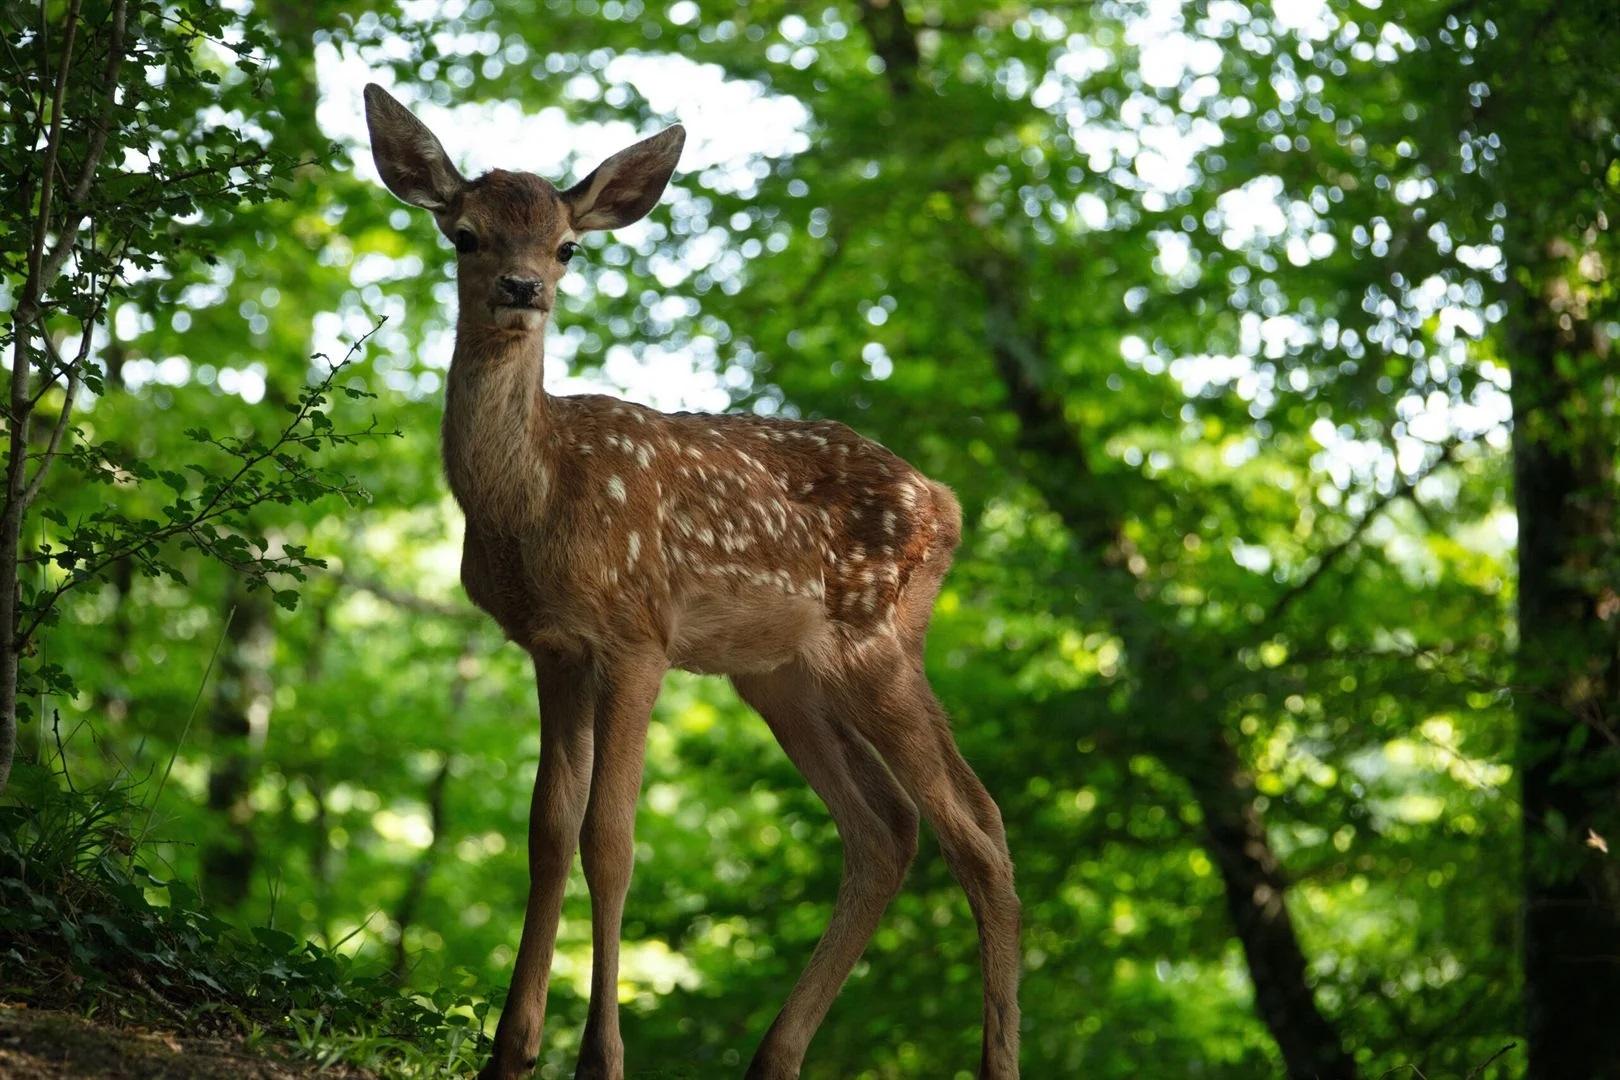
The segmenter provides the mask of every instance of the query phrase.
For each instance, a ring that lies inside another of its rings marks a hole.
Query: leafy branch
[[[353,399],[375,397],[370,392],[337,383],[340,375],[360,358],[365,344],[382,326],[384,319],[352,344],[320,380],[305,387],[288,407],[291,418],[268,443],[253,436],[217,436],[199,428],[185,432],[194,442],[215,448],[238,463],[227,477],[203,464],[189,464],[181,470],[157,469],[135,458],[115,464],[108,460],[117,448],[89,445],[72,454],[72,461],[87,477],[103,482],[159,480],[176,492],[158,519],[133,519],[113,511],[101,511],[73,527],[55,509],[42,510],[42,516],[68,531],[58,545],[46,544],[23,562],[48,562],[66,572],[54,586],[24,599],[25,617],[17,640],[21,649],[51,617],[63,596],[76,587],[95,580],[120,559],[136,559],[153,575],[163,573],[183,581],[178,569],[161,557],[161,548],[172,539],[245,573],[256,588],[277,572],[302,580],[305,567],[326,565],[298,545],[286,545],[272,555],[268,541],[250,539],[242,530],[241,516],[258,505],[306,503],[334,494],[350,500],[369,498],[365,489],[345,476],[315,468],[309,456],[322,449],[351,444],[378,435],[399,435],[397,430],[382,430],[374,416],[366,428],[338,431],[325,408],[335,391]],[[296,593],[277,591],[276,601],[291,608],[296,602]],[[185,474],[200,476],[200,488]],[[328,361],[322,353],[312,359]]]

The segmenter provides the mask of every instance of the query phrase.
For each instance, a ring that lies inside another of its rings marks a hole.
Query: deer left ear
[[[669,182],[684,145],[685,131],[681,125],[674,125],[613,155],[583,180],[563,193],[563,199],[570,209],[574,231],[581,232],[618,228],[643,218],[657,202]]]

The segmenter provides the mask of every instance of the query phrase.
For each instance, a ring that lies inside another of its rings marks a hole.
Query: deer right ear
[[[684,145],[685,129],[677,124],[614,154],[584,179],[562,194],[562,199],[570,209],[574,229],[578,232],[618,228],[644,217],[658,201],[672,175]]]
[[[373,158],[384,183],[392,193],[407,203],[436,212],[446,209],[465,181],[431,131],[408,110],[378,85],[368,83],[364,90],[367,123],[371,138]]]

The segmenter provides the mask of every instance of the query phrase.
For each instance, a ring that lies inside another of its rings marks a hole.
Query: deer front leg
[[[615,659],[604,671],[595,714],[595,751],[590,793],[581,840],[583,865],[592,904],[593,952],[590,1005],[575,1080],[624,1080],[624,1053],[619,1027],[618,994],[619,949],[623,908],[632,873],[634,824],[643,771],[644,749],[650,713],[668,663],[661,653]]]
[[[481,1080],[514,1080],[531,1075],[538,1057],[550,971],[563,896],[589,794],[592,764],[597,675],[589,663],[537,653],[535,657],[541,716],[541,755],[531,806],[529,829],[529,891],[522,933],[508,997],[496,1031],[494,1056],[479,1075]]]

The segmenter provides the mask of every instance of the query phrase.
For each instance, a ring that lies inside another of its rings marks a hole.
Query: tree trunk
[[[126,682],[132,667],[131,647],[135,640],[131,612],[134,607],[135,563],[131,556],[117,559],[108,569],[106,575],[112,596],[111,613],[106,622],[111,649],[105,658],[104,667],[90,712],[101,719],[106,737],[100,741],[101,753],[109,760],[116,758],[115,737],[121,732],[129,714],[131,703]],[[101,353],[105,371],[102,402],[114,394],[123,394],[127,387],[125,373],[128,348],[114,337],[104,347]]]
[[[1513,451],[1518,532],[1518,712],[1523,824],[1525,1013],[1532,1078],[1620,1076],[1620,1031],[1611,1008],[1620,997],[1620,868],[1603,845],[1620,843],[1620,574],[1614,459],[1617,433],[1612,411],[1615,374],[1573,324],[1540,296],[1523,295],[1515,306]]]
[[[406,934],[415,917],[445,842],[445,789],[451,771],[453,755],[448,747],[443,750],[440,765],[427,786],[426,797],[431,833],[430,842],[414,866],[396,913],[397,934],[393,966],[393,974],[403,982],[407,967]],[[474,647],[479,638],[472,636],[455,662],[451,687],[447,702],[448,729],[464,710],[476,661]]]
[[[257,853],[251,796],[257,759],[267,733],[271,691],[269,671],[273,641],[273,610],[268,590],[248,591],[240,578],[233,578],[227,597],[226,610],[236,609],[228,628],[218,684],[209,719],[212,742],[206,804],[217,820],[224,819],[225,832],[203,850],[201,861],[203,883],[210,902],[229,908],[238,907],[249,894]]]
[[[1287,908],[1287,878],[1267,836],[1251,778],[1220,724],[1219,701],[1192,707],[1166,697],[1197,684],[1196,670],[1216,670],[1225,662],[1206,659],[1209,642],[1181,634],[1150,594],[1145,596],[1131,567],[1142,558],[1130,545],[1117,509],[1090,466],[1085,445],[1064,414],[1061,400],[1039,383],[1031,366],[1046,355],[1045,343],[1022,332],[1011,268],[988,260],[975,273],[986,286],[991,330],[990,355],[1019,424],[1018,447],[1033,463],[1026,473],[1045,502],[1062,520],[1091,572],[1093,592],[1125,644],[1126,661],[1138,672],[1133,712],[1150,726],[1167,717],[1197,717],[1193,731],[1174,724],[1147,732],[1156,757],[1189,784],[1205,818],[1203,845],[1221,875],[1234,931],[1244,949],[1259,1016],[1282,1052],[1289,1077],[1340,1080],[1357,1076],[1353,1060],[1345,1051],[1336,1028],[1318,1009],[1307,976],[1307,964]]]
[[[1152,670],[1179,653],[1167,647],[1176,630],[1138,581],[1142,560],[1128,540],[1115,498],[1094,475],[1087,448],[1065,414],[1062,401],[1046,388],[1038,370],[1048,358],[1046,343],[1026,329],[1016,259],[986,243],[983,252],[964,251],[957,256],[973,262],[967,277],[983,283],[990,358],[1019,426],[1017,448],[1033,462],[1028,479],[1069,531],[1077,554],[1092,571],[1092,591],[1126,644],[1126,655],[1144,682],[1162,686],[1187,686],[1184,662],[1163,673]],[[1333,1026],[1317,1009],[1306,975],[1306,963],[1287,911],[1284,879],[1263,827],[1250,780],[1218,724],[1218,709],[1199,709],[1209,729],[1188,755],[1179,740],[1155,740],[1172,752],[1163,760],[1192,785],[1206,817],[1206,846],[1222,873],[1235,929],[1248,959],[1258,1010],[1285,1058],[1290,1077],[1351,1078],[1357,1074]],[[896,105],[910,100],[922,58],[903,0],[861,0],[861,21]],[[962,196],[971,199],[975,177],[962,177]]]
[[[451,757],[447,752],[427,786],[425,799],[428,810],[431,840],[416,861],[401,897],[395,918],[397,934],[394,944],[392,971],[397,980],[403,981],[407,971],[408,953],[406,943],[407,931],[414,921],[444,842],[445,824],[444,820],[445,790],[452,763]]]
[[[3,508],[0,512],[0,794],[6,789],[16,752],[21,644],[19,640],[20,543],[24,503],[30,410],[28,406],[31,359],[27,346],[30,322],[21,311],[13,319],[13,354],[9,388],[10,415]]]
[[[1203,815],[1204,844],[1222,877],[1228,910],[1245,955],[1254,988],[1256,1011],[1274,1038],[1284,1058],[1288,1077],[1298,1080],[1347,1080],[1356,1076],[1355,1064],[1344,1050],[1334,1027],[1318,1009],[1307,979],[1307,966],[1285,900],[1286,881],[1279,861],[1268,841],[1255,800],[1253,781],[1225,736],[1215,731],[1205,746],[1176,762],[1187,779]]]
[[[17,741],[17,715],[20,655],[17,645],[18,592],[19,584],[18,544],[21,523],[20,490],[8,482],[8,502],[0,517],[0,793],[4,792],[13,766]],[[13,448],[12,457],[20,461],[22,452]],[[20,441],[14,436],[13,447]]]

